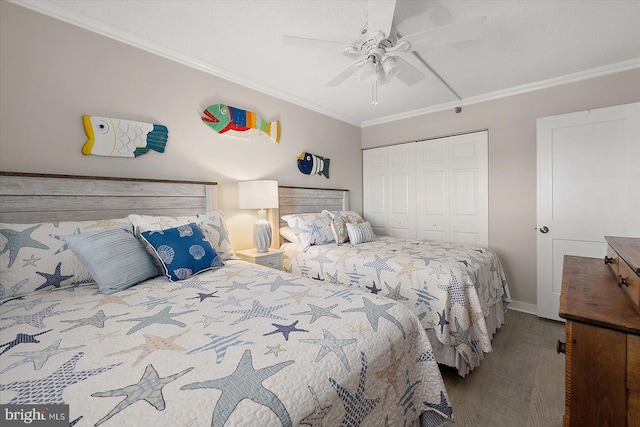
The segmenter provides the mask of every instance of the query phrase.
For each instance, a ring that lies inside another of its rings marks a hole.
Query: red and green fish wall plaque
[[[328,180],[329,176],[329,171],[330,159],[319,156],[307,152],[303,152],[297,160],[297,165],[301,173],[309,175],[314,174],[324,175]]]
[[[218,133],[231,135],[247,139],[253,139],[261,135],[268,135],[274,142],[279,143],[280,139],[280,121],[267,122],[260,118],[256,113],[240,109],[223,104],[216,104],[208,107],[203,111],[202,121]]]
[[[91,155],[121,157],[137,157],[152,150],[160,153],[164,152],[168,138],[168,129],[163,125],[93,116],[83,115],[82,119],[85,132],[88,138],[82,149],[82,154]]]

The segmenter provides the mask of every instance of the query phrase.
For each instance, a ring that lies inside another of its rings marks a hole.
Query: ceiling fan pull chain
[[[377,80],[372,83],[372,98],[371,105],[377,106],[378,104],[377,87],[378,85]]]

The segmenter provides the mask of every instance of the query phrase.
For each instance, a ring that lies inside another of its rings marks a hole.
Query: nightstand
[[[283,270],[283,251],[269,248],[268,252],[260,253],[254,248],[244,250],[236,251],[236,255],[245,261],[261,265],[280,270]]]

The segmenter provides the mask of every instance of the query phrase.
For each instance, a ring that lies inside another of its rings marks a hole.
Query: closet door
[[[378,235],[384,235],[396,237],[415,237],[416,233],[415,198],[415,143],[409,143],[373,149],[363,151],[363,207],[365,219],[371,223],[374,231]]]
[[[441,138],[432,140],[424,141],[416,143],[416,184],[417,238],[439,241],[449,241],[450,214],[449,181],[449,138]]]
[[[462,243],[484,246],[488,246],[488,133],[484,131],[418,142],[416,150],[417,165],[416,172],[417,238]]]

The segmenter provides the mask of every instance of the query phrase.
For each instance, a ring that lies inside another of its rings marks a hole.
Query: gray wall
[[[0,170],[8,171],[218,181],[219,185],[219,207],[225,211],[235,249],[252,248],[251,229],[258,212],[237,210],[237,181],[253,179],[275,179],[284,185],[343,188],[350,189],[353,210],[362,211],[360,128],[328,117],[144,51],[0,0]],[[150,152],[135,159],[84,156],[80,151],[86,139],[81,119],[84,114],[164,124],[169,128],[169,140],[165,154]],[[282,139],[277,145],[265,136],[252,141],[219,135],[202,123],[200,113],[206,106],[220,102],[255,112],[266,120],[281,120]],[[304,175],[297,170],[296,159],[303,150],[331,159],[330,178]]]
[[[617,105],[640,101],[640,69],[604,76],[467,106],[458,114],[449,110],[362,128],[362,149],[483,129],[489,129],[489,245],[497,251],[505,268],[513,299],[522,303],[525,309],[535,309],[536,298],[536,118]],[[606,156],[606,146],[602,153]]]

